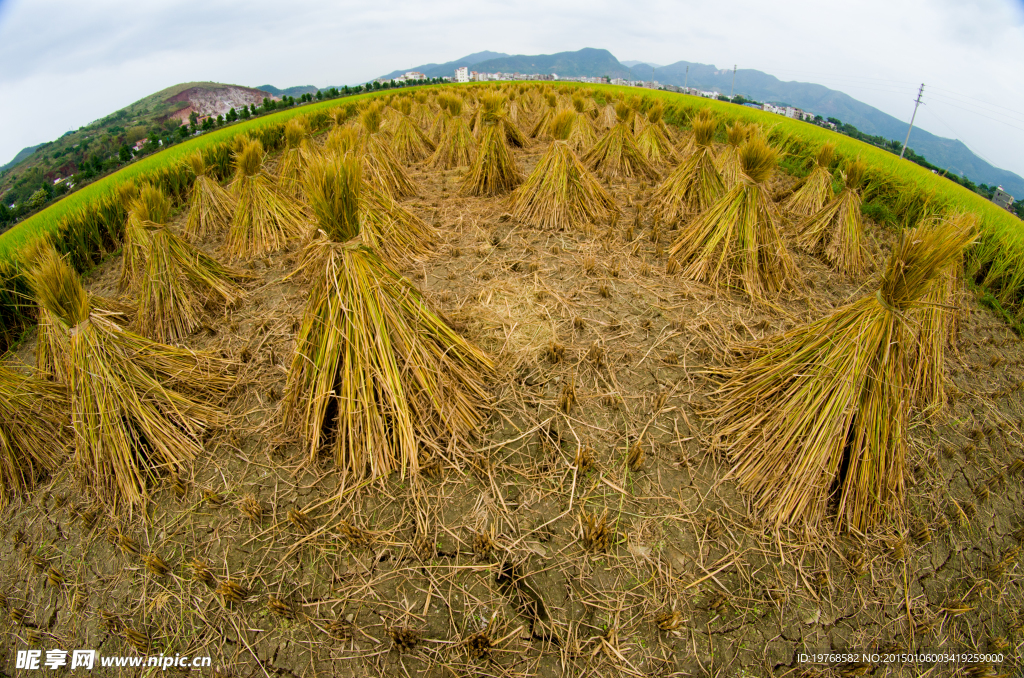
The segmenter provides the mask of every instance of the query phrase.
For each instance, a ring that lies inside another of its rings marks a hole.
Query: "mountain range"
[[[445,64],[428,64],[391,72],[381,77],[392,78],[410,70],[420,71],[429,77],[453,76],[455,68],[466,66],[480,72],[556,73],[561,76],[616,77],[632,80],[656,80],[665,84],[715,90],[727,95],[732,89],[733,69],[720,69],[713,65],[682,61],[663,66],[635,60],[621,62],[605,49],[586,48],[573,52],[565,52],[548,55],[512,55],[490,52],[479,52]],[[735,94],[758,101],[788,104],[827,118],[833,117],[857,127],[861,132],[903,142],[908,123],[843,93],[818,84],[781,80],[767,73],[752,69],[738,69],[735,75]],[[1002,186],[1012,195],[1024,198],[1024,179],[1014,173],[994,166],[979,157],[960,141],[939,136],[915,127],[911,134],[908,146],[933,164],[966,176],[974,182]]]

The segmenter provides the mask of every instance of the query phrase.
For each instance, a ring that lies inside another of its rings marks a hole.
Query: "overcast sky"
[[[396,69],[449,61],[482,50],[521,54],[552,53],[590,47],[609,49],[620,60],[634,59],[668,65],[679,60],[762,70],[783,79],[819,83],[845,92],[900,119],[909,120],[918,85],[926,82],[924,101],[916,123],[933,134],[960,139],[989,162],[1024,176],[1024,0],[864,0],[854,3],[790,0],[775,4],[760,0],[635,0],[631,2],[594,0],[436,1],[323,2],[319,0],[130,0],[0,0],[0,165],[22,149],[60,136],[165,87],[188,81],[214,81],[252,86],[337,85],[360,83]]]

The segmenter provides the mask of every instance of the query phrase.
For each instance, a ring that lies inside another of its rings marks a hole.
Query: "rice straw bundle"
[[[40,304],[38,309],[36,349],[36,373],[46,380],[68,383],[70,377],[70,365],[69,361],[70,347],[67,328],[49,312],[47,308],[76,298],[77,288],[63,289],[56,285],[41,285],[38,281],[48,279],[45,270],[54,270],[65,265],[48,239],[44,238],[32,245],[24,259],[24,267],[29,286],[37,300],[45,296],[51,297],[49,304]],[[86,293],[86,302],[97,312],[103,314],[112,321],[126,326],[128,322],[130,309],[119,301]]]
[[[426,163],[431,167],[442,169],[454,169],[458,167],[467,167],[473,164],[479,149],[479,144],[472,134],[466,121],[457,112],[446,118],[443,135],[434,153]],[[454,110],[460,110],[460,105],[455,105]]]
[[[596,122],[596,128],[606,130],[613,128],[617,123],[617,119],[616,108],[612,103],[607,104],[601,109]]]
[[[205,310],[223,306],[231,306],[241,299],[244,293],[239,283],[247,279],[246,275],[229,269],[177,236],[165,226],[151,232],[150,246],[137,296],[138,309],[137,320],[140,333],[149,338],[164,343],[174,343],[188,336],[201,326]]]
[[[364,162],[364,169],[370,183],[386,191],[396,200],[417,195],[418,189],[391,151],[381,134],[381,108],[375,103],[366,108],[359,118],[366,133],[363,144]]]
[[[358,197],[357,207],[361,241],[383,256],[388,263],[400,265],[411,265],[417,258],[429,252],[438,235],[435,229],[396,202],[389,194],[368,183],[360,177],[356,193]],[[331,170],[339,157],[345,157],[345,153],[337,154],[327,153],[311,160],[306,182],[321,194],[330,195],[329,190],[319,185],[323,182],[336,180]],[[311,201],[310,205],[317,221],[323,221],[328,217],[316,212],[331,207],[322,201]],[[307,249],[305,257],[306,265],[317,268],[310,260],[310,252],[330,253],[330,248]],[[329,238],[320,228],[315,236],[320,239]]]
[[[401,115],[396,121],[392,135],[391,146],[394,156],[400,161],[407,163],[415,163],[427,158],[434,151],[435,146],[408,115]]]
[[[311,280],[309,300],[298,335],[284,406],[285,422],[299,431],[312,457],[325,446],[332,448],[336,465],[357,476],[383,477],[393,471],[417,473],[419,448],[437,449],[445,439],[463,436],[478,424],[489,397],[480,376],[494,369],[490,359],[451,330],[442,318],[429,309],[419,292],[360,240],[359,201],[359,166],[355,158],[333,156],[311,176],[307,192],[323,236],[309,245],[300,273]]]
[[[0,365],[0,505],[6,505],[10,498],[31,488],[41,474],[56,469],[64,454],[69,420],[66,389],[61,385],[33,377],[21,375],[4,365]]]
[[[263,168],[263,147],[259,141],[252,140],[245,143],[235,159],[236,171],[229,189],[237,201],[226,244],[227,251],[235,258],[249,259],[266,255],[284,248],[289,241],[302,233],[302,219],[299,211],[278,192]]]
[[[841,272],[853,276],[863,275],[866,271],[868,262],[863,249],[863,224],[861,212],[861,198],[858,188],[867,166],[858,159],[849,166],[843,176],[846,187],[817,212],[802,220],[796,227],[796,238],[799,245],[809,251],[822,250],[826,259]]]
[[[422,130],[426,130],[434,119],[434,115],[430,107],[426,105],[425,101],[418,101],[413,107],[410,117],[417,125]]]
[[[573,118],[573,124],[569,135],[566,140],[572,150],[577,154],[583,154],[589,151],[598,142],[598,136],[593,124],[589,118],[584,112],[576,111],[576,115]]]
[[[658,172],[648,161],[638,147],[629,126],[629,121],[632,110],[621,102],[616,108],[618,123],[605,133],[583,159],[588,168],[610,178],[622,176],[633,178],[654,179],[658,178]]]
[[[679,161],[679,157],[665,129],[663,119],[664,110],[660,103],[651,107],[647,112],[647,123],[637,137],[637,146],[647,159],[653,164],[665,164],[670,162],[674,163]]]
[[[296,198],[301,198],[301,179],[304,167],[304,155],[308,154],[307,130],[299,121],[293,118],[285,126],[284,134],[285,148],[279,161],[277,177],[279,188],[283,194]]]
[[[196,178],[190,189],[188,201],[188,214],[183,234],[191,240],[203,239],[228,228],[235,206],[235,198],[215,180],[200,153],[195,153],[189,157],[188,161]]]
[[[516,148],[524,148],[527,144],[527,138],[516,124],[512,122],[505,110],[506,97],[496,94],[486,94],[481,97],[479,106],[476,114],[473,131],[475,138],[481,139],[491,124],[496,124],[502,129],[507,144]]]
[[[511,196],[510,208],[514,217],[542,228],[577,228],[603,218],[617,209],[612,198],[579,160],[567,142],[579,116],[575,111],[567,110],[557,114],[551,127],[555,139],[541,158],[528,178]]]
[[[702,213],[718,201],[725,192],[724,184],[714,162],[713,138],[717,123],[714,119],[706,116],[699,116],[693,120],[693,137],[696,150],[674,170],[653,192],[648,204],[649,214],[665,223],[673,223],[689,215]]]
[[[777,152],[760,137],[755,137],[739,148],[743,172],[741,181],[721,197],[710,209],[703,213],[679,235],[670,252],[683,266],[683,277],[709,284],[740,287],[752,300],[759,301],[774,296],[784,288],[791,287],[798,276],[798,272],[781,238],[778,213],[765,184],[776,166]]]
[[[716,164],[726,189],[730,189],[740,181],[743,172],[740,157],[740,146],[750,138],[755,132],[755,128],[740,121],[735,121],[726,127],[727,144],[718,157]]]
[[[480,147],[475,160],[462,183],[462,192],[469,195],[490,196],[501,194],[513,190],[523,181],[523,177],[509,148],[501,121],[500,111],[493,108],[485,110],[486,115],[481,118],[484,130]]]
[[[721,437],[721,447],[734,464],[730,473],[753,498],[754,504],[775,525],[803,521],[813,525],[822,518],[830,501],[838,500],[837,526],[863,531],[886,516],[896,515],[901,508],[904,485],[905,435],[913,340],[905,319],[919,309],[931,286],[960,258],[972,235],[949,226],[948,222],[935,227],[907,229],[888,260],[879,290],[815,322],[753,345],[742,365],[732,370],[715,396],[714,429]]]
[[[180,472],[184,463],[201,453],[203,433],[212,425],[224,420],[224,413],[213,404],[234,387],[234,364],[209,355],[162,345],[122,329],[103,314],[94,310],[74,271],[60,257],[48,257],[34,270],[32,282],[39,302],[68,335],[70,376],[67,384],[75,443],[75,466],[101,499],[116,509],[122,504],[139,505],[147,497],[147,483],[157,471]]]
[[[544,101],[541,105],[542,107],[530,133],[530,137],[540,140],[544,140],[551,137],[549,128],[553,117],[556,111],[553,106]]]
[[[833,199],[832,176],[831,165],[835,157],[835,144],[827,141],[819,150],[815,158],[815,166],[801,184],[787,200],[784,205],[785,209],[795,215],[803,217],[812,215],[820,211],[826,203]]]
[[[912,401],[916,406],[933,415],[939,415],[946,407],[946,382],[945,361],[948,347],[954,351],[959,333],[959,314],[965,289],[964,280],[964,262],[962,256],[953,259],[947,268],[932,284],[918,312],[918,319],[910,323],[911,328],[916,328],[915,354],[912,359],[913,370],[911,387]],[[944,216],[940,222],[936,219],[925,221],[923,228],[948,228],[954,232],[968,234],[971,240],[975,240],[979,232],[980,217],[975,213],[957,212]]]
[[[121,274],[119,280],[119,288],[123,291],[134,287],[137,282],[145,264],[145,255],[149,246],[149,231],[167,221],[171,211],[170,199],[157,187],[147,184],[141,188],[138,196],[130,203],[124,233]]]

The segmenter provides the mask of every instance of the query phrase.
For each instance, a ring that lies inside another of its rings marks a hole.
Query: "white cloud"
[[[788,80],[816,82],[845,92],[902,119],[908,119],[919,82],[926,82],[922,127],[942,136],[960,135],[969,146],[995,164],[1024,175],[1024,98],[1013,78],[1024,70],[1024,4],[1017,0],[864,0],[858,3],[824,3],[810,0],[770,3],[752,0],[695,1],[642,0],[626,5],[605,0],[534,0],[478,3],[389,1],[375,3],[249,0],[126,1],[0,0],[0,87],[6,104],[0,110],[0,162],[25,146],[49,140],[167,86],[185,81],[210,80],[249,85],[337,85],[361,82],[394,69],[447,61],[481,49],[528,55],[603,46],[619,57],[668,64],[682,60],[758,69]]]

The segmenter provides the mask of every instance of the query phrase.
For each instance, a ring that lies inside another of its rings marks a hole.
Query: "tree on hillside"
[[[41,208],[48,201],[48,197],[44,189],[40,188],[33,193],[29,199],[28,203],[28,207],[33,210]]]
[[[119,159],[121,163],[128,163],[132,158],[132,153],[130,148],[126,145],[122,145],[119,151]]]

